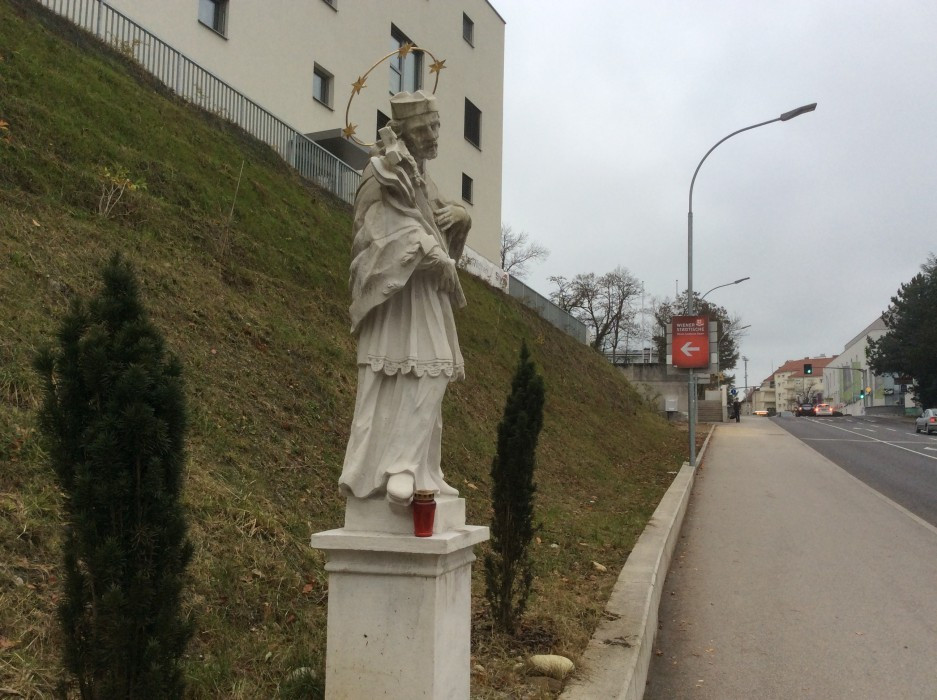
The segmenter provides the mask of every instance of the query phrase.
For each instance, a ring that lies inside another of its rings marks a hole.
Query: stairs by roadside
[[[709,401],[701,400],[697,402],[697,420],[701,423],[720,423],[725,421],[724,414],[725,409],[719,401]]]

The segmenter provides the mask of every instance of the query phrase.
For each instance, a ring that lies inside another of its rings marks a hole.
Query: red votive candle
[[[433,535],[434,520],[436,505],[434,495],[434,491],[428,490],[417,490],[414,494],[412,506],[413,507],[414,535],[418,537],[428,537]]]

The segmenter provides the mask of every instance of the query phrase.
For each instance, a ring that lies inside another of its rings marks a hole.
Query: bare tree
[[[549,256],[549,250],[540,244],[529,240],[529,235],[525,232],[515,233],[509,224],[501,224],[501,236],[500,257],[502,269],[516,278],[523,279],[528,273],[527,264],[544,260]]]
[[[602,353],[614,353],[620,351],[623,342],[634,333],[636,309],[633,303],[641,291],[641,283],[625,268],[619,267],[610,272],[597,277],[594,273],[580,274],[569,280],[560,276],[549,277],[550,281],[558,287],[551,294],[551,300],[561,308],[580,320],[591,329],[593,337],[590,345]]]

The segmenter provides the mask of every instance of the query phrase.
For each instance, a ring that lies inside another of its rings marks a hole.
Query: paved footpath
[[[742,422],[719,425],[699,470],[660,606],[660,625],[645,695],[646,700],[708,699],[712,700],[773,699],[850,700],[937,699],[937,529],[915,518],[815,452],[768,419],[744,416]]]

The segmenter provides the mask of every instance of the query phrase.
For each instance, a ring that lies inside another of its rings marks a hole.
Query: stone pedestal
[[[409,508],[394,507],[382,500],[349,500],[344,528],[313,534],[311,546],[327,551],[329,579],[328,642],[326,665],[326,700],[359,700],[363,698],[413,698],[469,700],[470,674],[471,566],[474,559],[473,546],[488,539],[488,527],[464,525],[464,499],[440,497],[433,537],[415,538]]]

